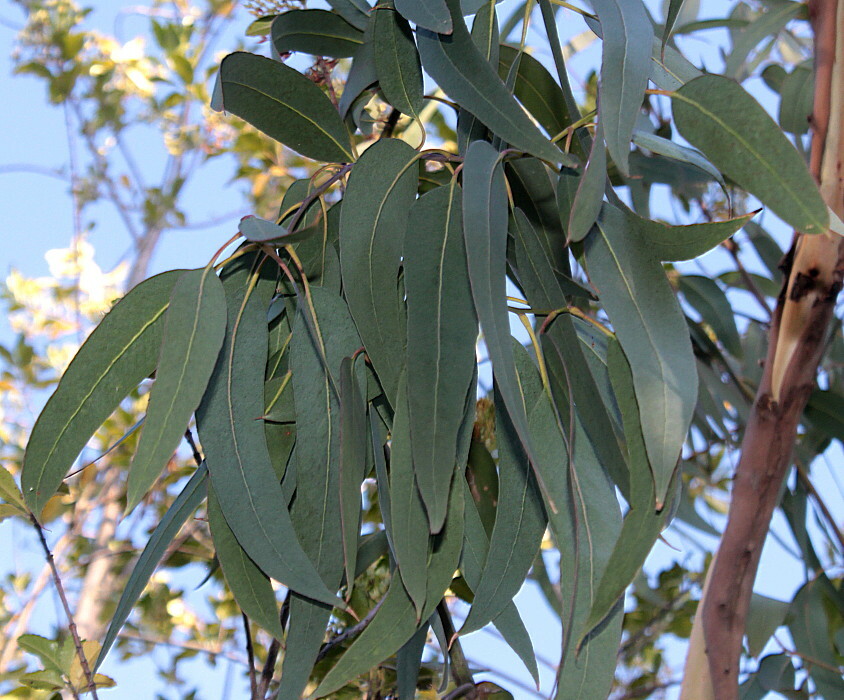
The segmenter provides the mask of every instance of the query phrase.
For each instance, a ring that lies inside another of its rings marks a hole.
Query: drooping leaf
[[[229,588],[237,603],[246,615],[279,640],[285,637],[280,621],[278,604],[270,580],[252,561],[240,545],[225,520],[213,487],[209,483],[208,490],[207,515],[217,558]]]
[[[491,65],[496,66],[498,59],[500,35],[494,3],[485,3],[473,20],[471,32],[472,39],[481,54]],[[468,144],[475,140],[485,140],[487,136],[487,130],[483,123],[471,112],[463,108],[458,109],[456,130],[457,134],[458,151],[459,155],[465,155]]]
[[[289,232],[285,226],[278,225],[274,222],[252,216],[244,217],[239,223],[238,230],[246,240],[259,243],[274,243],[278,245],[290,245],[307,239],[322,233],[324,227],[318,223],[309,226],[299,227],[293,232]]]
[[[172,290],[155,381],[151,390],[146,417],[129,471],[126,512],[131,511],[149,489],[177,448],[188,425],[192,414],[199,404],[215,365],[225,335],[226,323],[226,303],[222,285],[211,267],[184,273]]]
[[[450,36],[444,36],[424,30],[417,30],[418,48],[424,69],[450,97],[473,114],[493,132],[513,147],[552,162],[560,161],[562,155],[558,148],[543,136],[519,106],[486,58],[474,43],[460,15],[458,0],[448,0],[454,23],[454,33]]]
[[[391,443],[390,476],[389,482],[390,490],[391,538],[401,580],[416,609],[420,614],[424,606],[427,589],[427,561],[429,549],[429,530],[428,519],[414,473],[411,427],[406,382],[403,375],[397,396]],[[447,498],[452,483],[453,459],[449,464],[445,493]]]
[[[379,6],[374,11],[373,45],[375,65],[379,84],[388,102],[402,113],[417,117],[424,106],[423,93],[423,79],[420,61],[409,23],[390,6]]]
[[[156,526],[129,576],[105,634],[100,651],[92,670],[96,670],[102,663],[135,605],[141,596],[155,569],[181,527],[198,507],[206,495],[205,480],[209,472],[204,461],[197,469]]]
[[[525,408],[518,386],[518,377],[515,368],[506,299],[505,277],[507,234],[507,201],[503,171],[497,152],[489,143],[477,141],[470,144],[464,163],[464,185],[463,208],[464,234],[471,286],[477,314],[480,321],[499,391],[529,460],[533,462]]]
[[[307,157],[326,162],[349,162],[353,160],[348,134],[336,109],[319,87],[296,70],[277,61],[246,52],[236,52],[225,57],[220,66],[218,81],[220,101],[212,102],[213,109],[228,111],[240,117],[271,137]]]
[[[396,10],[406,19],[430,31],[448,35],[452,34],[453,24],[452,16],[445,0],[395,0]]]
[[[569,241],[580,242],[587,236],[598,217],[602,205],[606,180],[606,151],[604,145],[604,131],[603,124],[600,120],[597,125],[591,151],[587,162],[579,178],[576,192],[573,199],[568,219],[567,232]]]
[[[416,197],[417,175],[415,164],[417,154],[409,145],[397,139],[381,139],[368,149],[355,166],[348,184],[341,213],[340,259],[345,296],[368,355],[390,402],[395,399],[399,376],[402,370],[405,345],[405,323],[404,310],[397,289],[397,279],[407,221],[407,213]]]
[[[244,254],[230,264],[223,277],[228,313],[228,326],[225,341],[207,391],[196,413],[197,427],[217,496],[226,521],[249,556],[264,572],[295,591],[332,605],[336,601],[297,540],[268,451],[263,422],[255,419],[263,414],[263,390],[268,338],[267,309],[276,285],[271,264],[263,264],[256,254]]]
[[[585,250],[588,272],[630,364],[642,423],[642,431],[656,487],[656,505],[662,507],[691,420],[697,397],[697,375],[686,323],[660,263],[631,236],[624,215],[617,209],[608,206],[603,209],[595,235],[588,237]]]
[[[21,476],[21,488],[27,505],[37,516],[56,491],[65,475],[87,442],[130,391],[154,371],[164,330],[164,318],[175,283],[185,271],[175,270],[152,277],[131,290],[105,317],[75,355],[32,429],[24,457]]]
[[[815,389],[812,393],[805,409],[805,415],[812,423],[816,427],[823,431],[831,437],[844,443],[844,398],[837,391]]]
[[[282,13],[276,17],[272,24],[271,39],[276,50],[280,54],[297,51],[319,56],[325,56],[333,58],[341,58],[352,56],[363,43],[363,32],[348,22],[338,14],[321,9],[293,9]]]
[[[679,278],[679,287],[687,301],[701,316],[704,321],[710,326],[724,346],[734,357],[742,357],[741,342],[730,303],[723,291],[713,280],[707,277],[696,275],[684,275]]]
[[[675,123],[681,135],[701,151],[723,173],[756,197],[782,219],[802,233],[820,233],[828,231],[829,221],[827,209],[802,157],[763,108],[740,85],[723,76],[704,75],[688,83],[672,94],[672,106]]]
[[[444,529],[433,538],[433,545],[428,561],[428,585],[425,605],[419,617],[398,576],[393,575],[388,591],[377,612],[370,623],[323,679],[312,696],[319,698],[333,693],[354,677],[369,670],[373,666],[397,651],[418,629],[417,619],[427,620],[433,613],[450,583],[458,564],[463,541],[463,525],[464,513],[463,488],[454,488],[451,493],[449,512]]]
[[[398,651],[396,655],[396,690],[398,698],[415,697],[418,679],[429,628],[429,624],[423,624],[414,634]]]
[[[623,419],[628,452],[628,462],[630,469],[630,492],[629,509],[624,518],[618,539],[614,545],[604,572],[596,588],[590,611],[583,628],[578,631],[578,643],[583,639],[611,613],[639,571],[666,522],[670,509],[666,506],[658,513],[655,498],[650,466],[641,428],[641,417],[634,389],[630,367],[620,345],[615,339],[610,339],[607,356],[610,375]]]
[[[757,212],[753,212],[728,220],[685,225],[669,225],[643,218],[628,210],[621,212],[625,219],[625,225],[643,248],[647,248],[652,258],[663,261],[677,261],[688,260],[707,252],[740,230]],[[612,215],[617,218],[617,214]]]
[[[747,617],[746,630],[749,655],[756,656],[762,653],[765,646],[778,627],[783,624],[789,609],[789,603],[777,600],[754,592],[751,597]]]
[[[464,482],[463,487],[465,491],[464,543],[461,558],[460,570],[466,582],[473,591],[478,587],[488,555],[490,543],[485,527],[474,501],[472,492],[468,483]],[[537,664],[532,642],[514,602],[509,601],[493,622],[506,641],[523,662],[533,678],[537,683],[539,677]]]
[[[653,26],[642,0],[592,0],[601,25],[604,41],[599,92],[599,123],[603,124],[606,141],[610,156],[623,174],[629,176],[629,146],[634,128],[641,109],[650,71],[653,39]]]
[[[361,487],[367,468],[367,449],[369,433],[366,414],[366,403],[354,374],[354,365],[351,358],[344,358],[341,363],[339,381],[341,406],[340,421],[340,469],[339,476],[341,527],[342,525],[345,568],[347,584],[347,600],[351,592],[355,577],[356,561],[360,528],[361,512]]]
[[[408,314],[407,331],[407,392],[410,417],[413,466],[419,490],[425,505],[431,532],[439,532],[445,518],[452,475],[456,459],[457,439],[468,389],[474,373],[477,324],[469,281],[463,237],[462,190],[454,183],[449,187],[440,187],[424,195],[411,208],[404,250],[404,264]]]
[[[810,117],[813,109],[814,83],[814,76],[812,70],[804,66],[797,66],[784,78],[780,92],[781,97],[778,121],[783,130],[795,134],[805,134],[809,128]]]
[[[518,438],[497,395],[496,400],[496,435],[499,454],[499,497],[494,529],[489,544],[489,551],[480,580],[474,588],[476,598],[460,632],[464,635],[476,630],[498,617],[521,587],[540,546],[547,522],[541,494]],[[532,361],[523,347],[514,341],[514,350],[517,367],[521,369],[520,376],[525,372],[535,372]]]
[[[4,467],[0,466],[0,498],[7,504],[12,506],[22,514],[26,516],[27,508],[21,492],[18,487],[11,473]]]

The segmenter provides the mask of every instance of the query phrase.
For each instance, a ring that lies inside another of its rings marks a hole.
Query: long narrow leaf
[[[154,371],[164,331],[165,317],[173,287],[185,270],[176,270],[158,275],[138,285],[116,304],[78,351],[35,423],[26,448],[21,477],[21,488],[28,506],[37,516],[59,487],[63,478],[87,442],[130,391]]]
[[[221,283],[211,267],[184,273],[173,289],[167,316],[162,346],[153,386],[150,392],[149,405],[137,448],[130,467],[127,489],[127,513],[132,510],[151,486],[177,448],[193,413],[199,404],[214,368],[225,335],[226,321],[226,306],[224,290]]]

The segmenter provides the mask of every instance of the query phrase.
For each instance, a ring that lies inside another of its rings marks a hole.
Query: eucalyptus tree
[[[109,313],[78,352],[32,431],[24,460],[18,506],[38,517],[91,435],[139,383],[154,375],[148,408],[128,477],[127,512],[147,494],[196,416],[196,468],[139,557],[96,657],[77,644],[78,659],[90,682],[178,528],[200,508],[208,521],[220,569],[244,615],[262,630],[264,671],[250,667],[253,697],[407,697],[436,688],[449,697],[485,697],[501,690],[475,679],[460,638],[491,623],[538,679],[537,656],[513,598],[529,576],[539,581],[563,627],[554,694],[560,698],[659,693],[665,677],[643,671],[642,650],[694,609],[686,590],[653,589],[638,573],[661,532],[671,524],[707,530],[695,503],[729,488],[727,449],[742,443],[729,520],[694,624],[683,697],[761,697],[769,690],[831,698],[842,692],[841,530],[812,483],[810,464],[841,434],[841,333],[832,316],[842,277],[839,105],[844,8],[835,2],[738,4],[727,18],[697,21],[672,0],[660,25],[640,0],[593,0],[587,9],[549,0],[529,1],[500,19],[497,3],[480,0],[396,0],[371,7],[362,0],[332,0],[330,10],[294,8],[258,19],[248,33],[270,37],[272,58],[238,51],[222,59],[211,104],[318,164],[315,174],[288,187],[273,218],[245,217],[232,240],[202,269],[166,271],[134,287]],[[750,595],[762,545],[775,507],[781,507],[806,562],[806,582],[789,604]],[[603,42],[596,87],[577,100],[557,22],[577,20]],[[721,73],[705,73],[679,51],[677,36],[726,27],[732,42]],[[774,56],[761,75],[780,100],[777,120],[740,84]],[[651,190],[661,183],[687,214],[683,223],[661,221],[651,215]],[[693,274],[689,262],[719,246],[736,267],[716,275]],[[759,209],[797,232],[786,256],[758,220]],[[292,52],[322,57],[322,71],[304,75],[285,61]],[[792,646],[759,658],[775,629],[787,625]],[[754,249],[767,267],[751,272],[744,262]],[[424,651],[429,633],[442,651],[432,662]],[[336,86],[327,59],[349,68]],[[636,607],[624,615],[624,597],[631,584]],[[476,358],[479,331],[491,369]],[[807,23],[816,20],[814,67]],[[810,502],[822,528],[806,528]],[[513,339],[512,320],[522,321],[524,342]],[[452,600],[464,600],[468,613],[456,618]],[[821,362],[824,389],[812,389]],[[542,555],[546,536],[558,556]]]

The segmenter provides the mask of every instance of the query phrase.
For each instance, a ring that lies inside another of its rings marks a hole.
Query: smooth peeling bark
[[[784,263],[786,282],[774,313],[764,373],[746,429],[734,482],[728,522],[699,608],[702,612],[694,623],[703,627],[710,678],[692,677],[707,670],[691,663],[700,653],[693,640],[689,653],[689,665],[681,697],[685,700],[701,700],[712,697],[722,700],[737,700],[739,664],[748,609],[756,572],[773,511],[779,503],[783,481],[791,464],[797,428],[814,383],[844,273],[844,244],[839,236],[830,233],[811,236],[797,234]],[[815,31],[816,85],[811,122],[813,134],[810,168],[819,183],[824,200],[840,218],[844,212],[844,188],[840,174],[844,168],[840,120],[844,97],[844,4],[840,0],[814,0],[809,3],[811,20]]]

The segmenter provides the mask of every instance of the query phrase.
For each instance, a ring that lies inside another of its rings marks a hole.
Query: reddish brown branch
[[[747,426],[735,478],[728,523],[715,561],[708,592],[703,599],[703,626],[714,695],[719,700],[738,699],[738,673],[747,612],[761,552],[786,474],[791,463],[797,427],[814,383],[844,271],[844,248],[839,237],[823,234],[810,238],[797,233],[787,260],[786,281],[774,313],[764,374]],[[844,205],[844,189],[839,174],[843,161],[840,128],[832,107],[843,91],[841,67],[834,64],[842,49],[836,46],[838,0],[810,0],[810,13],[815,33],[816,78],[812,122],[813,136],[810,168],[826,201],[840,216]],[[812,278],[811,289],[799,282]]]

